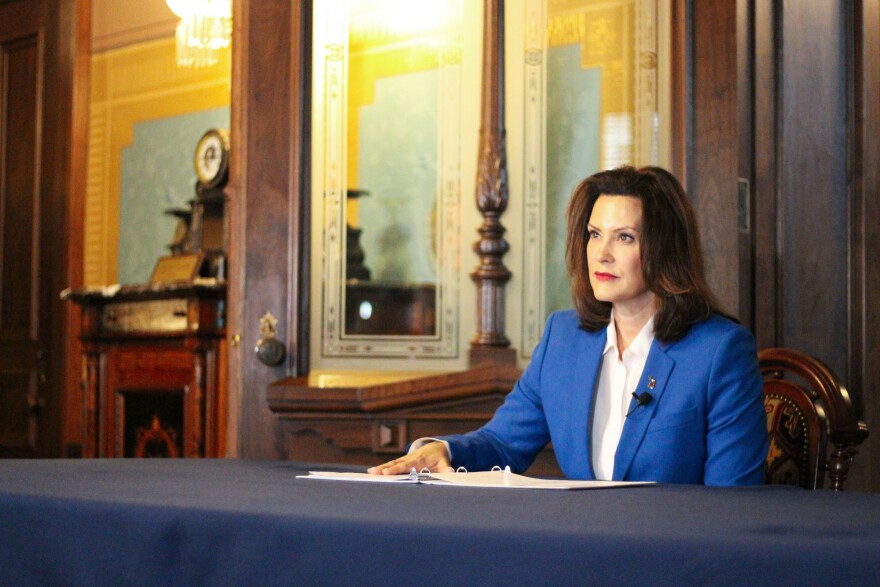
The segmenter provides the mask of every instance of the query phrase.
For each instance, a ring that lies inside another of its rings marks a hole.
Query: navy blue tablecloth
[[[315,585],[416,583],[421,585],[710,584],[880,584],[880,495],[806,490],[779,487],[721,488],[663,485],[624,489],[577,491],[511,490],[355,483],[298,479],[307,469],[342,469],[278,461],[214,460],[106,460],[0,460],[0,585]]]

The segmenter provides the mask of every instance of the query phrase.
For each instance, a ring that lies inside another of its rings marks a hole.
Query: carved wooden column
[[[505,230],[499,219],[507,207],[508,195],[504,117],[504,10],[502,0],[485,0],[484,17],[481,124],[476,199],[477,206],[483,216],[483,223],[478,231],[481,236],[472,249],[479,255],[480,263],[470,275],[478,287],[477,304],[477,331],[471,342],[471,363],[484,362],[515,362],[515,352],[508,348],[510,344],[504,332],[505,297],[503,288],[512,275],[501,259],[510,247],[503,237]]]

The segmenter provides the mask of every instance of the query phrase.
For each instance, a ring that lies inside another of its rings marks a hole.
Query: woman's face
[[[616,312],[637,313],[649,305],[653,307],[654,295],[648,289],[643,276],[640,252],[641,247],[642,207],[641,201],[637,197],[618,195],[601,195],[595,202],[588,224],[589,236],[587,247],[589,278],[595,296],[598,300],[612,303]]]

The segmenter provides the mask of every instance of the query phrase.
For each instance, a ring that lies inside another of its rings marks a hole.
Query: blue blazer
[[[682,339],[670,344],[653,341],[636,393],[649,392],[654,399],[645,406],[632,399],[615,456],[613,479],[716,485],[760,484],[764,482],[764,462],[769,447],[762,388],[754,339],[745,328],[721,316],[715,316],[692,327]],[[606,331],[591,333],[580,328],[577,314],[571,310],[554,313],[547,322],[541,340],[532,355],[530,364],[488,424],[469,434],[440,437],[449,442],[454,466],[478,471],[508,465],[516,472],[524,472],[549,441],[566,478],[594,479],[590,447],[592,414]]]

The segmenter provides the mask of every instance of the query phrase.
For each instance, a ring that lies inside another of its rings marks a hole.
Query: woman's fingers
[[[414,468],[418,471],[426,469],[432,472],[449,472],[453,470],[444,444],[440,442],[430,442],[412,453],[368,469],[368,473],[382,475],[405,474]]]

